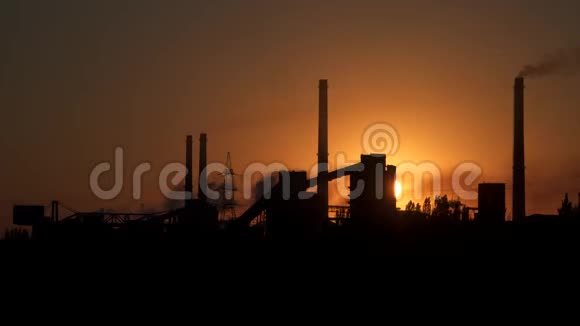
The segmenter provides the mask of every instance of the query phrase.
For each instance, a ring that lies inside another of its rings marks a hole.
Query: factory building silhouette
[[[437,251],[437,246],[427,245],[425,241],[436,239],[439,244],[450,244],[461,239],[477,247],[491,234],[507,243],[516,233],[513,228],[526,223],[525,212],[525,180],[523,115],[524,79],[517,77],[514,88],[513,222],[506,222],[506,186],[502,183],[485,183],[479,185],[478,208],[464,206],[460,214],[456,209],[454,215],[459,218],[443,222],[443,227],[438,226],[442,221],[431,219],[423,212],[406,213],[397,209],[395,189],[397,174],[396,166],[390,165],[385,154],[376,153],[362,154],[358,163],[333,171],[328,170],[328,80],[319,80],[318,135],[318,175],[309,179],[306,171],[279,171],[256,185],[256,200],[239,216],[226,220],[218,219],[218,209],[206,196],[208,176],[206,172],[207,160],[208,134],[203,133],[199,135],[198,184],[194,185],[193,136],[187,135],[185,143],[185,165],[187,172],[184,180],[186,197],[181,208],[163,212],[132,214],[97,212],[84,213],[79,212],[64,218],[59,217],[59,202],[53,202],[50,216],[46,217],[44,206],[15,206],[13,212],[13,224],[32,226],[32,239],[44,240],[171,239],[254,239],[277,240],[343,238],[366,239],[369,233],[407,245],[411,238],[418,241],[412,245]],[[347,206],[329,206],[329,182],[338,178],[349,178],[351,195]],[[469,219],[469,210],[475,210],[474,219]],[[317,192],[308,192],[315,184]],[[364,185],[361,190],[357,188],[359,184]],[[271,189],[265,186],[272,183]]]
[[[341,219],[348,219],[353,225],[366,226],[379,225],[384,222],[395,218],[396,212],[395,184],[396,178],[396,166],[386,164],[386,156],[382,154],[361,155],[361,163],[335,171],[328,171],[328,80],[319,80],[318,176],[309,181],[306,171],[278,171],[275,184],[267,197],[263,195],[240,216],[222,225],[221,229],[238,233],[250,228],[262,228],[264,237],[269,238],[311,238],[324,232],[333,221],[329,216],[328,182],[340,177],[350,178],[353,185],[363,181],[362,193],[351,199],[349,207],[341,207],[344,213]],[[193,138],[190,134],[186,137],[185,164],[187,171],[185,179],[185,191],[187,195],[182,208],[173,211],[156,214],[82,213],[78,213],[63,219],[58,217],[58,202],[53,203],[53,210],[49,218],[44,218],[44,209],[40,206],[15,206],[14,211],[14,222],[18,225],[33,225],[33,238],[65,238],[69,236],[86,238],[87,234],[97,237],[101,235],[105,237],[117,234],[121,236],[147,233],[155,236],[190,233],[194,235],[215,233],[220,228],[217,209],[207,201],[204,187],[207,183],[206,167],[207,163],[207,134],[201,133],[199,140],[199,181],[197,187],[197,197],[194,196],[193,171]],[[313,182],[317,187],[317,193],[307,193]]]

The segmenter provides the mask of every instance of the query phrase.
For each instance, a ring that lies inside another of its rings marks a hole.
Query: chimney
[[[202,190],[202,185],[207,188],[207,176],[205,172],[205,169],[207,165],[207,134],[203,133],[200,136],[200,149],[199,166],[198,199],[199,199],[205,202],[206,198],[205,194]]]
[[[327,80],[319,80],[319,106],[318,151],[318,194],[321,199],[326,218],[328,214],[328,139],[328,96],[327,94],[328,84]]]
[[[185,181],[185,185],[186,199],[185,206],[187,207],[191,205],[191,199],[193,195],[193,185],[192,162],[192,155],[193,139],[191,135],[188,135],[186,139],[186,166],[187,172]]]
[[[525,208],[525,174],[524,151],[524,81],[523,77],[518,77],[515,79],[514,92],[514,142],[513,165],[513,191],[512,220],[516,221],[526,217]]]

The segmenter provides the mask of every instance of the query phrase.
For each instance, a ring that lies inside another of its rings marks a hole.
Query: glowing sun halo
[[[397,199],[401,199],[400,198],[402,194],[402,184],[398,181],[396,181],[395,184],[395,195]]]

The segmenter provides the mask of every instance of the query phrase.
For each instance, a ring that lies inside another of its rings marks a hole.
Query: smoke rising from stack
[[[561,50],[545,55],[543,59],[538,63],[525,65],[519,73],[517,77],[533,78],[537,78],[549,75],[574,73],[580,71],[580,47]]]

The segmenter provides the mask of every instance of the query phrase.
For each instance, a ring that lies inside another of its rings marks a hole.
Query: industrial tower
[[[512,220],[516,221],[520,220],[526,216],[525,209],[525,168],[524,145],[524,81],[523,77],[518,77],[515,79],[514,90],[514,141],[513,164],[513,186],[512,209]]]

